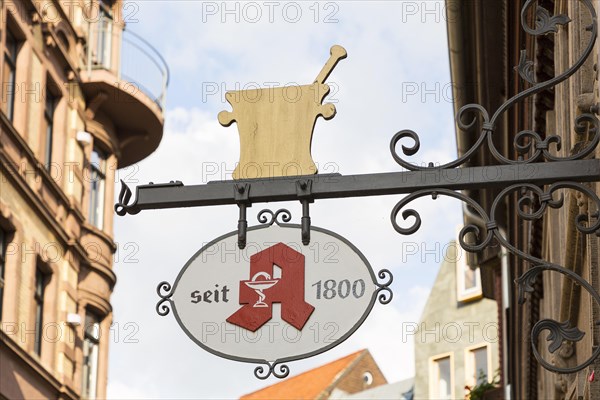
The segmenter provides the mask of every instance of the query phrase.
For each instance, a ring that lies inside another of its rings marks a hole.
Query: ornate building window
[[[112,6],[113,1],[105,0],[99,0],[99,13],[96,49],[97,49],[96,59],[96,63],[100,68],[111,69],[111,61],[112,59],[111,54],[112,50],[113,28]]]
[[[44,301],[45,289],[48,279],[47,275],[43,272],[40,266],[36,267],[34,299],[35,309],[35,333],[34,352],[39,355],[41,355],[41,351],[43,338],[43,325]]]
[[[16,83],[16,67],[19,44],[17,40],[10,30],[6,29],[6,40],[4,50],[4,65],[2,81],[2,109],[5,113],[10,121],[12,121],[14,116],[14,107]]]
[[[2,318],[3,296],[5,267],[6,263],[6,249],[8,240],[7,239],[7,233],[0,227],[0,321]]]
[[[82,385],[82,398],[87,399],[96,399],[97,384],[98,362],[100,331],[100,318],[92,312],[88,311],[87,310],[85,320],[83,351],[83,361],[82,376],[83,380]]]
[[[52,160],[52,150],[54,131],[54,114],[56,106],[57,98],[52,94],[50,90],[46,90],[45,99],[45,104],[43,124],[44,124],[43,129],[45,141],[44,144],[44,165],[46,169],[50,169]]]
[[[106,155],[95,146],[91,154],[90,167],[90,193],[89,216],[90,223],[100,229],[103,229],[104,211],[105,184],[106,176]]]

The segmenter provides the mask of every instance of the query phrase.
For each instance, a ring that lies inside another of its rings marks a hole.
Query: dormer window
[[[371,372],[367,371],[363,374],[362,379],[363,377],[364,386],[366,387],[370,386],[373,382],[373,376]]]

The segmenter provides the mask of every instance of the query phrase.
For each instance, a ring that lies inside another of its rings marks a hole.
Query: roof
[[[273,399],[276,400],[295,399],[293,400],[310,399],[316,399],[323,391],[327,389],[341,377],[343,372],[347,370],[369,350],[364,349],[324,365],[305,372],[275,384],[243,396],[239,399],[244,400],[256,399],[265,400]]]

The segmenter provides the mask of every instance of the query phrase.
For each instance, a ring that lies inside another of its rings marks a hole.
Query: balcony
[[[169,81],[169,69],[164,59],[150,43],[138,35],[110,21],[101,21],[91,25],[88,31],[88,37],[81,63],[82,86],[90,107],[98,107],[93,111],[96,116],[99,112],[115,126],[108,128],[114,131],[118,141],[119,155],[119,167],[123,168],[144,159],[158,147],[163,133],[166,92]],[[95,119],[103,125],[102,115]]]

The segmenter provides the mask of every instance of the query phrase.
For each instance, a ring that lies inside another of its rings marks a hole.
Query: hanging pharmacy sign
[[[191,258],[178,275],[173,285],[163,281],[158,287],[159,301],[156,311],[161,315],[167,315],[171,309],[182,329],[197,344],[211,353],[233,360],[263,364],[256,368],[255,375],[260,378],[288,376],[289,368],[283,363],[308,357],[321,353],[341,343],[355,332],[371,311],[377,299],[386,305],[391,299],[392,293],[389,286],[393,278],[388,270],[381,270],[378,275],[384,282],[379,284],[372,268],[360,251],[344,238],[330,231],[312,226],[310,246],[301,244],[300,225],[282,223],[290,220],[291,216],[287,210],[281,210],[276,213],[266,210],[259,214],[260,225],[248,229],[245,248],[239,249],[237,231],[225,235],[206,245]]]
[[[477,130],[477,139],[457,159],[441,165],[431,162],[426,166],[415,164],[406,158],[417,155],[422,145],[418,134],[410,129],[396,132],[389,145],[392,157],[404,170],[355,175],[319,174],[311,154],[313,132],[318,118],[331,119],[336,115],[335,105],[325,102],[331,87],[325,83],[335,66],[348,55],[342,46],[332,46],[328,60],[311,84],[233,91],[225,93],[232,110],[222,111],[217,118],[224,127],[237,123],[240,140],[240,160],[231,180],[188,186],[179,181],[136,186],[135,195],[123,181],[114,212],[122,216],[152,209],[233,205],[239,208],[238,231],[225,235],[202,248],[185,266],[172,285],[164,281],[158,288],[160,299],[156,310],[163,316],[172,311],[187,335],[206,350],[226,358],[263,364],[254,369],[256,377],[285,377],[290,371],[284,363],[327,351],[350,336],[367,317],[376,300],[386,304],[391,298],[391,274],[384,269],[377,276],[386,282],[378,283],[371,267],[359,251],[346,240],[331,232],[311,226],[309,207],[316,200],[405,194],[390,212],[393,228],[402,235],[413,235],[421,227],[421,213],[407,206],[420,198],[452,197],[464,202],[482,223],[465,225],[459,237],[462,249],[477,253],[496,241],[531,267],[517,280],[521,304],[539,274],[549,271],[565,275],[587,291],[599,305],[600,293],[585,279],[570,269],[524,253],[499,228],[504,200],[516,196],[518,219],[539,221],[549,209],[563,207],[560,190],[576,190],[593,205],[572,219],[568,229],[577,229],[581,235],[600,235],[599,197],[588,183],[600,180],[600,160],[588,158],[600,144],[598,106],[584,100],[573,125],[576,133],[589,139],[576,153],[566,156],[559,154],[561,138],[570,137],[569,129],[548,137],[526,128],[513,136],[512,148],[503,153],[494,147],[495,139],[506,134],[497,123],[534,95],[550,89],[575,75],[594,51],[598,33],[597,15],[591,0],[579,0],[581,13],[571,16],[551,13],[533,0],[527,0],[521,10],[523,30],[533,37],[555,33],[573,21],[575,25],[568,29],[590,41],[572,66],[548,81],[536,81],[528,54],[522,51],[517,71],[528,87],[492,110],[478,104],[467,104],[457,111],[456,124],[460,131]],[[545,318],[532,326],[531,339],[532,351],[539,364],[548,370],[569,375],[583,370],[600,357],[600,346],[578,366],[556,367],[540,357],[538,336],[547,329],[554,338],[548,348],[551,354],[563,343],[576,343],[585,337],[575,326]],[[247,229],[246,210],[254,204],[295,200],[302,204],[301,226],[276,223],[278,214],[289,222],[289,213],[277,212],[269,223],[264,215],[263,225]],[[481,207],[468,193],[503,187],[493,200],[491,211]],[[498,162],[491,177],[487,165],[472,167],[466,165],[473,157],[489,151]],[[536,18],[535,29],[527,24],[529,19]]]

